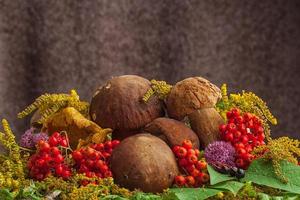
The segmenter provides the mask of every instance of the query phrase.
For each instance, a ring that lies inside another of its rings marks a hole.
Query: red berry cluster
[[[61,146],[66,147],[68,146],[68,137],[64,136],[57,132],[55,132],[47,141],[41,140],[37,145],[37,152],[30,157],[27,165],[29,170],[30,177],[40,181],[51,175],[64,178],[65,180],[71,176],[71,171],[69,167],[65,163],[65,159],[62,154],[61,150]]]
[[[120,141],[118,140],[114,140],[112,141],[108,141],[104,143],[97,144],[93,144],[88,147],[81,148],[77,150],[73,151],[72,156],[75,162],[75,167],[78,171],[80,173],[84,173],[88,178],[97,177],[102,178],[111,177],[112,173],[108,166],[109,162],[109,159],[114,148],[119,145]],[[89,183],[88,181],[83,181],[82,185],[85,185]]]
[[[264,141],[265,137],[264,132],[261,121],[258,117],[250,113],[244,113],[242,116],[238,109],[235,108],[228,112],[227,113],[227,118],[228,120],[227,124],[220,125],[219,130],[220,128],[221,136],[224,140],[229,142],[235,147],[237,154],[236,164],[238,168],[246,169],[254,158],[254,154],[251,154],[252,150],[257,146],[265,144]]]
[[[192,143],[190,140],[187,140],[183,141],[182,146],[175,146],[173,147],[173,151],[177,159],[179,165],[185,175],[180,175],[175,177],[175,184],[180,187],[186,186],[189,187],[198,187],[208,182],[209,180],[209,176],[207,173],[207,163],[202,159],[199,160],[200,155],[200,151],[197,149],[193,149],[192,147]]]

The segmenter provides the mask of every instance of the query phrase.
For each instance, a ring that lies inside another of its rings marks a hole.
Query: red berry
[[[249,136],[244,135],[242,136],[241,136],[240,140],[243,144],[247,144],[249,140],[248,137]]]
[[[113,140],[112,143],[112,147],[113,149],[119,145],[120,143],[120,141],[118,140]]]
[[[186,166],[186,171],[187,169],[188,173],[190,173],[194,171],[196,169],[194,164],[190,164]]]
[[[186,176],[185,179],[186,184],[191,187],[193,187],[195,184],[195,178],[192,176]]]
[[[53,158],[53,159],[55,163],[60,163],[64,161],[64,157],[60,154],[56,156]]]
[[[236,160],[236,163],[237,167],[242,168],[246,167],[245,166],[245,163],[243,159],[241,158],[240,158]]]
[[[235,131],[234,134],[235,139],[236,138],[240,138],[242,134],[240,131]]]
[[[239,142],[234,145],[234,146],[236,149],[241,148],[245,148],[245,145],[243,143]]]
[[[109,170],[108,166],[105,164],[101,166],[100,170],[103,174],[104,173],[108,170]]]
[[[179,147],[175,154],[177,154],[175,155],[179,158],[184,158],[187,154],[187,150],[183,147]]]
[[[247,151],[243,148],[238,148],[236,151],[238,155],[243,155],[247,153]]]
[[[51,147],[52,146],[53,147],[58,145],[58,141],[56,137],[51,136],[48,140],[48,141]]]
[[[230,123],[227,125],[227,129],[230,133],[231,132],[235,130],[236,130],[236,125],[234,123]]]
[[[206,173],[202,173],[198,176],[200,176],[201,183],[207,183],[210,179],[209,175]]]
[[[61,153],[61,152],[58,147],[51,147],[50,151],[53,156],[55,156]]]
[[[195,154],[197,157],[198,159],[200,155],[200,150],[199,149],[195,149]]]
[[[106,150],[111,149],[112,149],[112,142],[110,141],[106,141],[108,142],[105,142],[104,146]]]
[[[71,171],[69,170],[64,170],[61,175],[62,177],[62,178],[66,179],[70,177],[71,175]]]
[[[104,149],[104,144],[102,143],[98,144],[96,144],[95,150],[99,151],[103,151]]]
[[[219,126],[219,130],[222,134],[223,133],[226,131],[226,126],[227,125],[223,124]]]
[[[40,140],[38,144],[39,150],[42,152],[49,152],[50,151],[50,147],[49,143],[44,141],[45,140]]]
[[[194,149],[188,149],[187,153],[187,157],[189,155],[196,155],[196,153]]]
[[[76,150],[72,152],[72,156],[75,161],[78,161],[82,159],[83,157],[82,153],[80,151]]]
[[[194,169],[190,174],[191,176],[196,177],[199,175],[200,171],[198,169]]]
[[[63,169],[62,165],[57,165],[55,168],[55,172],[57,175],[61,175],[63,171]]]
[[[112,177],[112,172],[110,171],[105,171],[103,175],[104,178],[111,177]]]
[[[180,187],[180,186],[184,186],[186,182],[185,178],[184,177],[180,175],[181,176],[176,176],[175,179],[175,184]]]
[[[60,145],[64,147],[68,147],[68,139],[64,136],[62,136],[60,143]]]
[[[187,154],[187,159],[188,163],[193,164],[197,162],[198,160],[197,156],[195,155],[189,154],[188,156]]]
[[[186,158],[181,158],[180,160],[179,158],[178,164],[179,162],[179,166],[184,167],[188,165],[188,160],[187,162]]]
[[[34,162],[36,162],[35,165],[40,168],[43,168],[41,167],[45,166],[46,163],[44,159],[39,159]]]
[[[229,142],[233,141],[234,136],[233,135],[232,133],[226,133],[225,138],[225,140]]]
[[[182,148],[183,147],[187,150],[192,149],[193,145],[191,141],[189,140],[184,140],[182,144]]]
[[[207,168],[207,163],[205,161],[201,160],[199,161],[197,161],[195,165],[198,170],[203,170]]]

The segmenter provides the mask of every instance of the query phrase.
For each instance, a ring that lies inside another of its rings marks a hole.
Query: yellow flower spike
[[[158,81],[153,79],[152,81],[151,79],[151,87],[145,94],[143,98],[143,101],[146,102],[154,95],[156,95],[159,99],[164,100],[166,99],[171,90],[172,86],[168,84],[164,81]]]
[[[286,160],[292,163],[297,164],[298,164],[297,156],[298,157],[300,157],[300,141],[298,140],[294,140],[287,137],[281,137],[279,138],[270,140],[267,145],[259,146],[254,149],[253,153],[257,155],[259,157],[272,161],[275,173],[281,181],[285,183],[288,181],[286,177],[282,174],[280,166],[280,161],[282,160]]]
[[[272,114],[264,101],[253,93],[252,92],[248,92],[242,91],[241,95],[240,93],[234,94],[230,94],[228,97],[227,90],[227,85],[223,84],[221,88],[222,99],[217,103],[216,108],[217,110],[220,114],[225,120],[227,119],[226,114],[229,111],[233,108],[238,108],[243,112],[248,112],[254,114],[259,118],[263,121],[262,122],[267,141],[271,140],[270,133],[270,128],[268,122],[269,122],[274,125],[278,124],[277,123],[277,120]]]
[[[18,118],[23,118],[30,114],[36,110],[40,110],[39,111],[41,115],[40,122],[44,123],[48,119],[55,113],[62,109],[62,108],[69,107],[73,107],[86,117],[88,117],[89,102],[80,101],[80,99],[76,91],[77,90],[72,89],[69,94],[47,94],[47,93],[39,97],[30,105],[23,111],[19,113],[18,114]]]

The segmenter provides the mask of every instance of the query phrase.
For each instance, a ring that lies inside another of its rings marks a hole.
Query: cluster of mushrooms
[[[193,77],[185,79],[175,84],[165,100],[160,100],[157,96],[152,96],[147,102],[143,101],[143,97],[147,91],[151,88],[151,82],[143,77],[132,75],[125,75],[113,78],[97,89],[92,99],[90,107],[90,116],[93,122],[104,128],[110,128],[113,130],[112,137],[115,139],[120,139],[121,143],[114,151],[111,158],[111,167],[115,182],[121,186],[132,190],[139,189],[145,192],[161,192],[171,186],[176,175],[179,175],[180,171],[177,165],[175,157],[171,149],[175,145],[181,145],[182,141],[187,139],[192,141],[194,148],[204,148],[210,143],[219,139],[218,126],[225,122],[215,109],[215,105],[221,97],[221,93],[219,88],[205,79],[200,77]],[[183,121],[189,121],[191,128],[188,126]]]

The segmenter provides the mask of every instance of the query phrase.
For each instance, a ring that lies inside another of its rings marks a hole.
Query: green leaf
[[[100,198],[103,200],[128,200],[128,198],[125,198],[118,195],[107,195],[107,196]]]
[[[0,189],[0,199],[3,200],[13,200],[14,199],[12,193],[10,193],[8,189]]]
[[[293,193],[298,194],[300,194],[300,167],[294,164],[290,163],[286,161],[282,161],[280,164],[281,166],[282,174],[288,178],[289,182],[286,184],[280,181],[277,177],[275,173],[271,162],[260,159],[253,161],[249,168],[246,172],[246,176],[241,180],[244,181],[250,181],[257,184],[279,189]]]
[[[132,200],[161,200],[162,198],[163,197],[153,194],[149,193],[145,193],[139,192],[135,194],[129,199]]]
[[[285,194],[281,196],[271,196],[267,194],[263,193],[258,193],[258,198],[261,200],[299,200],[300,198],[300,196],[296,194]]]
[[[244,185],[243,183],[235,181],[226,181],[224,182],[223,182],[210,186],[210,188],[219,189],[232,192],[235,196]]]
[[[210,184],[212,185],[222,182],[230,180],[232,180],[236,179],[236,178],[229,175],[220,173],[215,170],[214,169],[214,168],[209,165],[207,167],[210,177]]]
[[[217,189],[207,188],[171,188],[168,193],[163,199],[166,200],[203,200],[216,195],[216,194],[220,192],[221,191]]]

